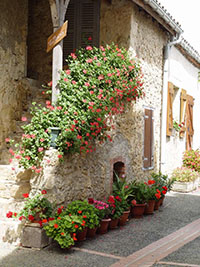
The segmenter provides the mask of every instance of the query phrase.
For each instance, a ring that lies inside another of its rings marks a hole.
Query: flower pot
[[[135,218],[142,218],[145,210],[146,204],[146,203],[142,204],[134,204],[136,205],[132,206],[131,211],[131,216]]]
[[[162,206],[164,201],[165,196],[164,195],[161,199],[160,206]]]
[[[130,210],[126,211],[124,211],[124,212],[120,218],[119,219],[119,225],[121,226],[125,225],[126,222],[130,213]]]
[[[59,129],[61,128],[55,127],[50,127],[51,133],[51,138],[50,147],[55,148],[56,148],[56,143],[55,142],[61,130]]]
[[[108,227],[111,220],[110,218],[108,219],[103,219],[100,221],[100,225],[97,229],[97,233],[100,234],[104,234],[108,231]]]
[[[160,206],[161,203],[161,199],[157,200],[155,203],[154,210],[158,210]]]
[[[95,237],[97,229],[97,227],[96,227],[92,229],[88,228],[87,233],[87,237],[90,238],[91,238]]]
[[[150,215],[148,214],[153,214],[154,210],[155,202],[155,200],[150,200],[146,203],[148,204],[146,205],[144,214]]]
[[[119,218],[115,219],[111,219],[109,226],[109,229],[116,229],[118,226]]]
[[[77,232],[76,237],[78,242],[79,241],[84,241],[86,238],[87,232],[87,228],[85,228],[81,231]]]

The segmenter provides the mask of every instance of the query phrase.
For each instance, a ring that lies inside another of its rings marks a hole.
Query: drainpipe
[[[160,172],[165,173],[166,153],[166,137],[167,117],[167,106],[168,90],[169,70],[169,56],[170,50],[172,46],[181,42],[182,38],[180,33],[173,41],[167,43],[165,47],[164,48],[164,57],[163,76],[163,81],[162,100],[162,105],[161,124],[161,135],[160,154]]]

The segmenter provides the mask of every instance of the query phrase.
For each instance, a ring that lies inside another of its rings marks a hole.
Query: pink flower
[[[38,150],[38,152],[41,152],[45,149],[43,147],[39,147]]]
[[[73,80],[72,83],[73,84],[75,85],[76,83],[77,82]]]
[[[45,140],[46,139],[42,138],[41,137],[40,142],[44,142]]]
[[[87,46],[86,49],[87,50],[91,50],[94,49],[90,46]]]
[[[65,71],[67,75],[70,75],[71,73],[71,71],[69,70],[67,70]]]
[[[86,63],[92,63],[93,61],[93,59],[88,59],[87,58]]]
[[[88,41],[91,41],[92,39],[92,37],[90,35],[88,38]]]
[[[26,120],[27,122],[27,118],[26,117],[22,117],[21,120],[25,122]]]
[[[52,82],[51,80],[48,84],[49,87],[52,87]]]
[[[87,72],[87,70],[84,69],[83,72],[85,75]]]
[[[30,160],[30,156],[26,156],[24,157],[28,160]]]
[[[87,82],[85,82],[85,85],[89,87],[91,85]]]
[[[60,153],[58,156],[59,160],[60,159],[63,157]]]
[[[94,94],[94,91],[90,91],[90,94]]]
[[[6,138],[5,141],[6,143],[10,142],[10,138]]]
[[[104,79],[104,75],[100,74],[102,75],[99,75],[98,79],[100,80]]]
[[[12,161],[11,157],[9,160],[10,164]]]
[[[64,81],[66,82],[70,81],[66,78],[64,78]]]
[[[78,57],[73,53],[70,54],[73,59],[76,59]]]
[[[57,110],[62,110],[62,107],[61,106],[57,106]]]

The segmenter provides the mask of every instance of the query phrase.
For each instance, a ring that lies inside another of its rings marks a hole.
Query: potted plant
[[[61,215],[49,221],[47,225],[43,226],[46,232],[46,234],[54,240],[58,242],[61,248],[69,248],[74,245],[74,241],[77,241],[78,239],[77,237],[79,232],[81,232],[85,228],[85,224],[81,217],[76,215],[66,215],[64,212],[59,214]],[[82,241],[82,240],[83,239],[79,240]]]
[[[50,239],[46,235],[44,229],[41,227],[45,224],[51,219],[53,211],[53,205],[45,196],[47,193],[46,189],[42,191],[34,196],[30,197],[28,193],[22,194],[25,199],[24,206],[18,213],[9,211],[6,215],[9,218],[17,218],[24,223],[24,226],[22,234],[21,239],[22,246],[28,247],[41,248],[46,246],[50,244]],[[32,238],[29,237],[32,236]]]
[[[194,190],[197,188],[198,188],[199,179],[199,175],[196,171],[186,167],[177,167],[172,173],[171,178],[174,182],[172,188],[173,191],[184,192],[189,192]]]
[[[17,218],[21,221],[23,220],[30,223],[32,222],[36,222],[40,224],[41,224],[43,219],[47,219],[51,217],[53,211],[53,207],[52,203],[44,196],[48,193],[47,192],[46,190],[42,190],[42,191],[34,196],[30,197],[28,193],[23,194],[24,200],[25,198],[24,207],[17,213],[16,213],[8,212],[13,215],[9,217]],[[8,218],[8,214],[7,212],[7,216]]]
[[[146,204],[148,193],[148,189],[145,183],[143,182],[134,181],[131,186],[132,188],[132,193],[133,197],[131,199],[131,213],[132,217],[139,218],[140,218],[143,216]]]
[[[87,235],[88,237],[92,237],[95,235],[97,228],[99,225],[99,220],[98,213],[97,209],[86,200],[83,201],[79,200],[75,200],[68,205],[66,210],[66,214],[73,214],[82,217],[85,222],[85,226],[87,229]],[[91,199],[90,200],[91,202]]]
[[[156,185],[156,181],[151,179],[146,183],[147,189],[147,204],[145,208],[145,214],[153,214],[156,201],[157,199],[158,201],[161,197],[161,193],[159,189],[158,189]]]
[[[111,220],[109,216],[111,211],[110,212],[110,208],[109,204],[108,204],[104,202],[92,199],[93,201],[93,203],[92,203],[97,210],[97,214],[99,218],[100,222],[100,224],[98,228],[97,229],[97,233],[101,234],[105,234],[107,232],[109,224]]]
[[[115,173],[116,180],[113,184],[113,195],[115,196],[119,196],[121,200],[120,205],[123,211],[123,213],[120,218],[119,221],[119,225],[122,226],[126,223],[127,220],[130,213],[130,204],[128,200],[131,195],[131,190],[132,190],[130,186],[126,182],[126,178],[124,177],[117,177],[119,176]]]
[[[108,202],[110,206],[110,216],[111,220],[109,226],[110,229],[114,229],[118,227],[117,226],[119,221],[119,219],[122,215],[124,211],[124,209],[122,203],[122,199],[118,196],[114,196],[112,195],[108,197]]]

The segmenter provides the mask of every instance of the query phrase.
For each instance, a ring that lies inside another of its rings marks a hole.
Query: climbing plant
[[[135,101],[143,96],[143,89],[142,74],[139,62],[135,59],[131,59],[127,50],[116,45],[112,44],[105,47],[101,46],[99,48],[90,46],[80,49],[75,53],[71,53],[67,60],[68,65],[68,69],[61,72],[61,77],[58,84],[60,89],[60,93],[56,105],[52,104],[50,101],[46,101],[46,107],[38,106],[33,102],[32,117],[31,122],[23,126],[24,133],[20,144],[16,144],[17,148],[15,152],[11,150],[11,155],[19,160],[19,164],[26,168],[32,168],[35,172],[40,172],[42,168],[41,163],[45,150],[50,147],[51,135],[51,127],[60,127],[60,133],[56,141],[58,151],[61,153],[57,156],[61,159],[64,153],[88,153],[94,150],[92,146],[93,140],[103,142],[112,138],[107,134],[111,127],[110,120],[113,115],[124,112],[125,108],[131,101]],[[26,117],[22,119],[26,122]]]

